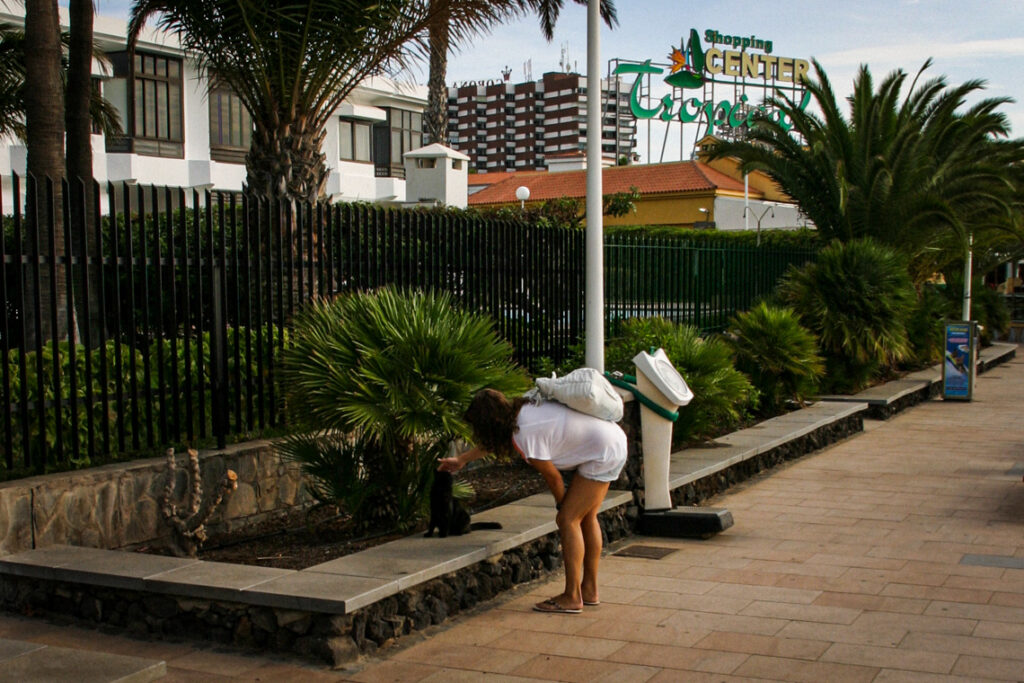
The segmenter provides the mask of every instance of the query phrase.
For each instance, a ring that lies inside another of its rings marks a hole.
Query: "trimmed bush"
[[[449,442],[456,437],[469,438],[470,430],[461,417],[473,394],[486,386],[513,393],[527,388],[526,376],[511,362],[511,346],[497,336],[489,318],[457,309],[448,294],[413,292],[386,287],[377,291],[347,294],[330,301],[315,301],[301,309],[294,319],[293,345],[285,351],[283,373],[287,407],[292,425],[303,435],[290,438],[279,448],[284,456],[299,461],[315,481],[314,491],[322,500],[332,498],[363,527],[407,528],[420,517],[437,458],[446,454]]]
[[[761,303],[748,311],[738,314],[729,325],[729,342],[735,355],[735,367],[748,376],[758,391],[760,413],[775,414],[781,411],[786,401],[802,402],[815,393],[824,370],[824,363],[817,349],[817,341],[813,334],[801,325],[792,309],[771,306]]]
[[[835,242],[820,252],[816,261],[787,273],[779,287],[780,299],[795,310],[802,324],[816,334],[826,363],[826,377],[822,388],[827,391],[854,392],[864,387],[876,373],[909,356],[910,348],[905,322],[914,294],[904,261],[896,252],[869,239],[843,243]]]
[[[611,340],[606,349],[606,368],[632,374],[636,371],[631,361],[636,354],[654,347],[661,347],[692,390],[695,397],[688,407],[682,408],[674,429],[674,438],[677,442],[703,439],[726,431],[741,419],[756,400],[756,391],[747,378],[733,367],[731,350],[727,344],[716,338],[702,339],[695,327],[677,324],[661,318],[631,318],[623,322],[615,339]]]

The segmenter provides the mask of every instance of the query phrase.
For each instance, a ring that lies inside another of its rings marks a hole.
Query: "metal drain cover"
[[[678,550],[674,548],[633,544],[615,552],[614,555],[624,557],[630,557],[659,560]]]

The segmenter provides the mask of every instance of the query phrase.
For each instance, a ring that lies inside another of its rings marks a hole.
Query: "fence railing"
[[[740,246],[725,241],[703,240],[699,243],[692,243],[685,239],[630,236],[606,236],[605,245],[605,316],[609,323],[628,318],[658,316],[697,327],[704,332],[721,331],[735,313],[747,309],[757,300],[773,291],[780,278],[791,265],[799,266],[814,258],[815,250],[803,247],[772,247]]]
[[[388,285],[446,290],[463,307],[488,314],[515,349],[516,360],[529,367],[544,357],[561,360],[583,331],[584,234],[579,231],[476,218],[460,212],[391,209],[362,205],[292,204],[236,194],[115,184],[70,198],[69,186],[14,179],[12,206],[0,234],[0,283],[6,307],[0,334],[4,359],[0,384],[3,477],[101,462],[179,444],[206,445],[271,433],[284,427],[277,369],[288,338],[288,323],[296,308],[313,297]],[[682,241],[614,237],[606,245],[606,310],[608,322],[634,315],[660,315],[708,329],[720,329],[730,315],[771,290],[785,266],[812,258],[810,251],[695,245]],[[85,229],[86,201],[97,218]]]

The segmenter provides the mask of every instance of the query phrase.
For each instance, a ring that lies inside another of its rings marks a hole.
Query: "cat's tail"
[[[501,523],[495,522],[474,522],[470,525],[471,530],[486,530],[503,529]]]

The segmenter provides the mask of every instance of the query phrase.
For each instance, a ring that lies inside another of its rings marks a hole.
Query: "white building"
[[[107,52],[112,69],[104,69],[94,61],[93,74],[103,94],[120,112],[125,136],[111,139],[99,134],[93,135],[94,176],[99,183],[128,181],[144,185],[241,190],[246,175],[244,162],[251,130],[248,114],[230,90],[207,91],[207,81],[200,77],[195,61],[187,57],[175,37],[148,27],[142,32],[132,61],[126,50],[127,24],[119,19],[96,16],[94,31],[96,42]],[[406,193],[403,155],[422,146],[422,112],[426,105],[427,88],[376,77],[364,81],[338,109],[324,141],[326,160],[330,173],[326,191],[333,201],[404,202]],[[3,185],[3,211],[11,212],[11,172],[25,173],[26,155],[24,143],[15,139],[0,140],[0,181]],[[23,16],[0,12],[0,22],[23,25]],[[62,8],[62,24],[67,27],[67,12]]]

